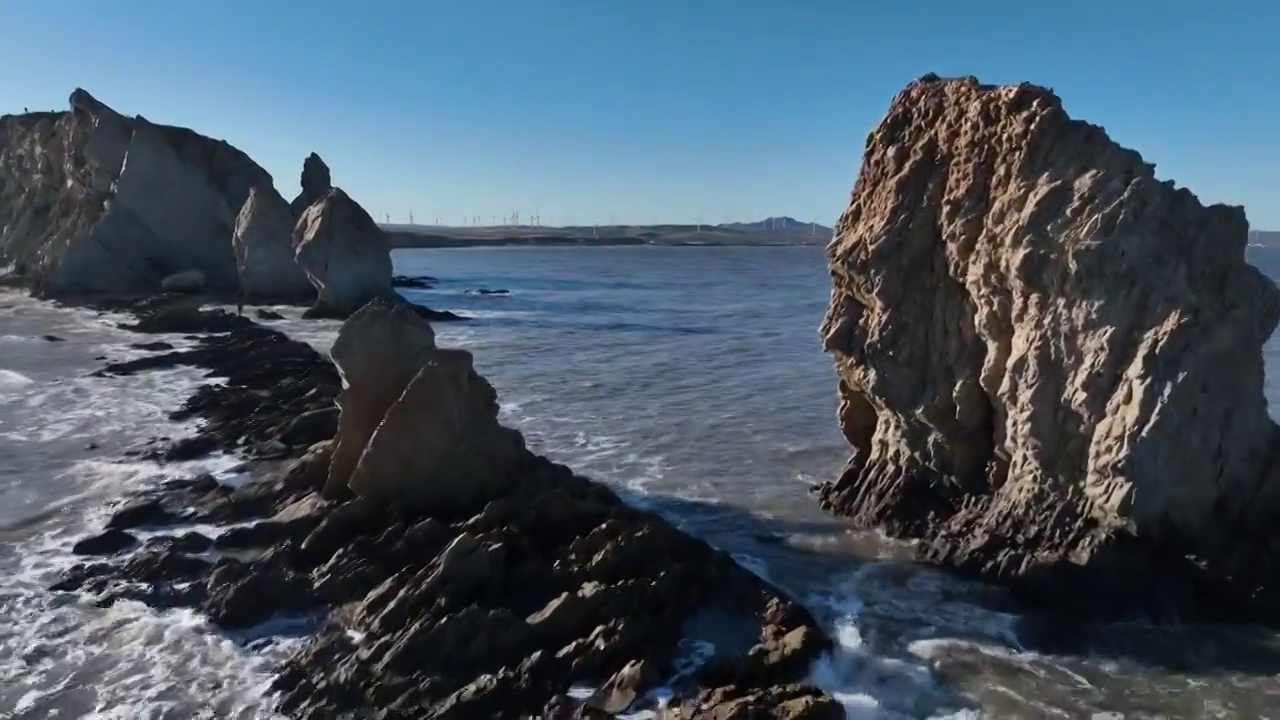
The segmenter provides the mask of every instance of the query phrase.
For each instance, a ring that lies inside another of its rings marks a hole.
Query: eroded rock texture
[[[312,315],[346,317],[374,298],[393,298],[391,251],[385,234],[368,213],[342,190],[334,187],[303,212],[294,229],[293,240],[296,261],[316,289],[318,296],[312,311]]]
[[[314,298],[315,291],[307,276],[295,259],[293,245],[294,220],[289,206],[274,189],[254,187],[238,214],[232,241],[242,288],[247,298],[255,300],[298,300]]]
[[[70,110],[0,117],[0,263],[32,279],[37,293],[48,295],[149,292],[157,290],[165,277],[188,271],[201,271],[210,290],[232,290],[238,285],[236,263],[229,243],[236,216],[253,187],[272,188],[272,177],[237,148],[186,129],[155,124],[140,117],[124,117],[79,88],[70,96]]]
[[[1070,118],[1053,92],[1033,85],[986,86],[972,78],[945,80],[927,75],[901,91],[869,138],[857,182],[828,250],[834,292],[820,332],[839,372],[840,424],[855,453],[842,477],[820,489],[826,507],[899,536],[921,538],[924,557],[1013,585],[1030,598],[1086,613],[1150,612],[1231,619],[1280,618],[1273,577],[1280,484],[1273,469],[1277,434],[1263,395],[1262,345],[1280,318],[1280,294],[1273,283],[1244,260],[1248,226],[1241,207],[1203,206],[1191,192],[1154,178],[1154,166],[1110,140],[1102,129]]]

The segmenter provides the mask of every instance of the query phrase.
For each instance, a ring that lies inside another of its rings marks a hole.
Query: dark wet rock
[[[510,290],[506,289],[497,289],[478,288],[472,289],[465,290],[466,294],[482,295],[486,296],[493,295],[506,295],[510,294]]]
[[[429,321],[440,322],[446,322],[466,320],[469,318],[457,314],[447,310],[436,310],[423,306],[415,304],[410,304],[409,307],[421,317]]]
[[[171,462],[177,462],[197,459],[208,455],[218,450],[220,446],[219,438],[205,434],[200,434],[195,436],[184,438],[174,442],[158,454],[165,460]]]
[[[119,529],[124,530],[147,526],[158,526],[172,523],[179,517],[169,510],[159,498],[137,498],[126,502],[114,511],[107,523],[108,529]]]
[[[289,445],[309,445],[332,438],[337,429],[339,414],[338,408],[334,406],[317,409],[300,414],[289,423],[280,434],[280,441]]]
[[[439,282],[436,278],[428,276],[401,276],[397,275],[392,277],[392,287],[427,289],[434,287]]]
[[[187,305],[176,303],[144,315],[133,323],[123,323],[120,328],[143,333],[219,333],[252,327],[252,320],[218,309],[207,310],[201,309],[196,305]]]
[[[137,538],[123,529],[115,528],[110,528],[103,532],[76,542],[72,549],[73,553],[79,555],[112,555],[133,547],[138,544]]]
[[[187,554],[198,555],[206,552],[214,546],[214,540],[196,531],[188,531],[178,535],[153,536],[147,540],[146,547],[151,550],[160,551],[168,550]]]
[[[268,309],[258,308],[255,312],[256,317],[261,320],[281,320],[285,319],[285,316],[277,312]]]
[[[134,343],[130,344],[130,348],[154,352],[174,350],[174,347],[171,343],[163,341],[155,341],[153,342],[148,342]]]
[[[176,539],[132,555],[76,567],[55,587],[92,593],[104,603],[127,597],[162,607],[198,607],[222,628],[247,628],[278,617],[314,613],[323,618],[312,637],[283,665],[275,684],[282,712],[293,717],[477,718],[526,717],[552,712],[568,717],[605,717],[606,710],[631,706],[674,673],[686,639],[701,632],[700,617],[727,617],[706,674],[688,677],[679,699],[706,717],[820,718],[829,700],[818,689],[792,685],[831,644],[808,611],[710,545],[680,531],[656,514],[628,506],[611,490],[526,450],[517,432],[495,425],[496,396],[458,351],[441,350],[417,312],[398,310],[394,332],[359,334],[361,342],[339,352],[351,393],[344,393],[335,436],[328,429],[340,380],[332,364],[306,346],[264,328],[245,328],[198,339],[196,349],[171,354],[170,363],[203,367],[227,381],[197,390],[175,416],[200,418],[203,436],[217,439],[219,449],[246,453],[270,441],[285,446],[293,459],[254,464],[252,480],[232,489],[209,477],[176,480],[138,495],[184,511],[191,522],[229,525],[212,546],[228,553],[212,565]],[[569,685],[599,686],[594,707],[562,697]]]
[[[43,335],[42,339],[48,342],[61,342],[65,341],[65,339],[55,335]]]

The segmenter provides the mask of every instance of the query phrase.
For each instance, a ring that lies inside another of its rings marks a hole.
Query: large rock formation
[[[232,242],[242,289],[247,297],[253,300],[297,300],[313,298],[316,292],[307,276],[296,261],[293,246],[294,219],[286,202],[274,189],[255,187],[251,191],[236,220]]]
[[[292,215],[295,220],[301,216],[303,212],[332,188],[332,183],[330,169],[317,153],[313,152],[305,159],[300,179],[301,193],[291,202],[289,207]]]
[[[203,272],[209,289],[234,289],[238,283],[235,259],[228,243],[237,214],[253,187],[272,188],[272,177],[240,151],[225,142],[204,137],[188,129],[154,124],[144,119],[123,117],[79,88],[71,94],[68,112],[33,113],[0,118],[0,265],[11,265],[18,273],[31,277],[39,294],[146,292],[156,290],[164,277],[191,270]]]
[[[342,408],[329,480],[333,486],[346,485],[359,496],[447,516],[472,509],[502,492],[512,467],[525,450],[521,434],[499,425],[497,395],[491,386],[473,370],[471,354],[463,350],[436,348],[430,323],[406,304],[371,303],[352,315],[342,327],[331,353],[345,384],[337,403]]]
[[[319,416],[332,408],[338,382],[333,366],[308,346],[238,316],[159,304],[134,307],[145,315],[134,328],[214,331],[193,347],[111,364],[104,373],[123,374],[193,364],[226,381],[201,387],[175,417],[203,419],[200,433],[169,448],[236,451],[293,460],[232,489],[209,477],[173,481],[138,494],[116,509],[102,534],[78,544],[77,551],[108,556],[72,568],[54,588],[92,593],[101,606],[122,600],[198,608],[222,629],[260,628],[275,615],[322,615],[314,635],[286,661],[275,683],[282,713],[296,718],[609,718],[626,710],[657,709],[651,690],[671,686],[671,716],[694,719],[837,720],[845,715],[836,701],[801,681],[830,641],[809,612],[717,549],[683,533],[657,514],[629,507],[610,490],[525,450],[514,429],[495,432],[493,391],[458,353],[436,348],[432,330],[405,306],[374,304],[351,316],[331,352],[341,365],[341,418],[336,427]],[[586,701],[565,695],[572,687],[596,689]],[[353,465],[346,447],[361,449]],[[134,534],[146,527],[145,544]]]
[[[820,489],[826,507],[899,536],[921,538],[924,557],[1012,585],[1029,598],[1092,614],[1148,612],[1241,620],[1280,617],[1274,570],[1280,546],[1280,481],[1274,469],[1278,434],[1263,396],[1262,346],[1280,318],[1280,295],[1272,282],[1243,260],[1248,228],[1242,208],[1202,205],[1191,192],[1154,178],[1154,166],[1110,140],[1103,129],[1069,118],[1052,91],[1026,84],[999,87],[926,76],[901,91],[869,138],[852,197],[828,249],[833,292],[821,333],[839,371],[840,424],[855,453],[842,477]]]
[[[362,207],[340,189],[334,188],[326,193],[303,213],[294,229],[293,242],[296,260],[316,289],[318,295],[313,315],[346,317],[372,299],[395,297],[392,285],[392,267],[388,242],[382,230]]]

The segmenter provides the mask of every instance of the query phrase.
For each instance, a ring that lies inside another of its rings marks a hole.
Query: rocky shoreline
[[[110,307],[135,314],[135,332],[183,332],[199,337],[191,350],[158,349],[155,354],[101,369],[108,376],[187,364],[224,381],[199,387],[172,417],[200,419],[198,434],[152,450],[160,461],[227,451],[243,458],[250,480],[232,488],[208,476],[172,481],[134,493],[117,506],[102,533],[81,541],[76,551],[93,556],[69,571],[52,589],[93,595],[103,605],[130,598],[158,608],[196,607],[224,630],[248,629],[282,616],[315,617],[315,634],[282,668],[275,684],[281,711],[294,718],[372,716],[387,718],[605,717],[652,704],[651,692],[667,685],[682,718],[840,718],[844,710],[815,687],[802,684],[811,664],[831,643],[807,610],[706,543],[683,533],[655,514],[627,506],[609,489],[526,450],[517,432],[496,426],[496,402],[484,402],[486,383],[468,369],[463,388],[430,382],[431,397],[455,397],[478,414],[464,425],[478,436],[515,440],[504,478],[472,479],[486,488],[430,484],[431,504],[364,490],[378,479],[371,458],[375,432],[349,486],[334,480],[335,459],[358,437],[353,425],[372,397],[341,395],[365,386],[311,347],[243,317],[169,298]],[[422,327],[421,317],[377,300],[348,321],[348,326]],[[417,338],[429,360],[411,386],[422,386],[427,370],[470,355],[439,348],[425,334]],[[694,664],[689,657],[695,647],[715,647]],[[194,524],[223,528],[215,537],[198,533]],[[425,408],[408,421],[432,422]],[[393,424],[394,406],[377,431]],[[366,351],[376,333],[361,336]]]

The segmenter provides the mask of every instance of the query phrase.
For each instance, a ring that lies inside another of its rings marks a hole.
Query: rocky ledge
[[[197,607],[226,630],[253,628],[281,616],[314,618],[314,636],[283,665],[275,684],[281,711],[293,717],[465,718],[606,717],[653,703],[653,691],[668,686],[683,718],[841,718],[840,705],[803,681],[813,661],[830,643],[809,612],[708,544],[678,531],[660,516],[625,505],[611,490],[527,450],[519,433],[499,425],[494,390],[472,368],[468,352],[436,348],[430,325],[407,307],[373,302],[344,323],[330,361],[306,345],[235,315],[152,303],[138,307],[136,330],[199,333],[194,349],[168,351],[102,369],[104,374],[138,372],[175,365],[196,366],[225,382],[203,386],[174,416],[203,419],[199,434],[156,451],[159,457],[188,457],[221,449],[242,453],[252,479],[233,488],[207,476],[171,482],[135,494],[115,509],[103,533],[80,542],[77,552],[102,556],[71,569],[54,590],[92,594],[102,604],[133,598],[157,607]],[[196,523],[221,527],[218,534],[196,532]]]
[[[1244,258],[1248,227],[1242,208],[1202,205],[1191,192],[1155,178],[1153,165],[1110,140],[1102,129],[1070,118],[1052,91],[1028,84],[996,86],[926,75],[900,92],[869,137],[855,187],[828,249],[833,292],[821,333],[839,374],[840,424],[855,453],[842,477],[818,489],[826,508],[897,536],[918,539],[922,557],[1009,585],[1029,601],[1080,615],[1111,617],[1137,615],[1243,622],[1280,622],[1280,482],[1276,464],[1280,429],[1270,420],[1263,392],[1262,346],[1280,319],[1280,291]]]

